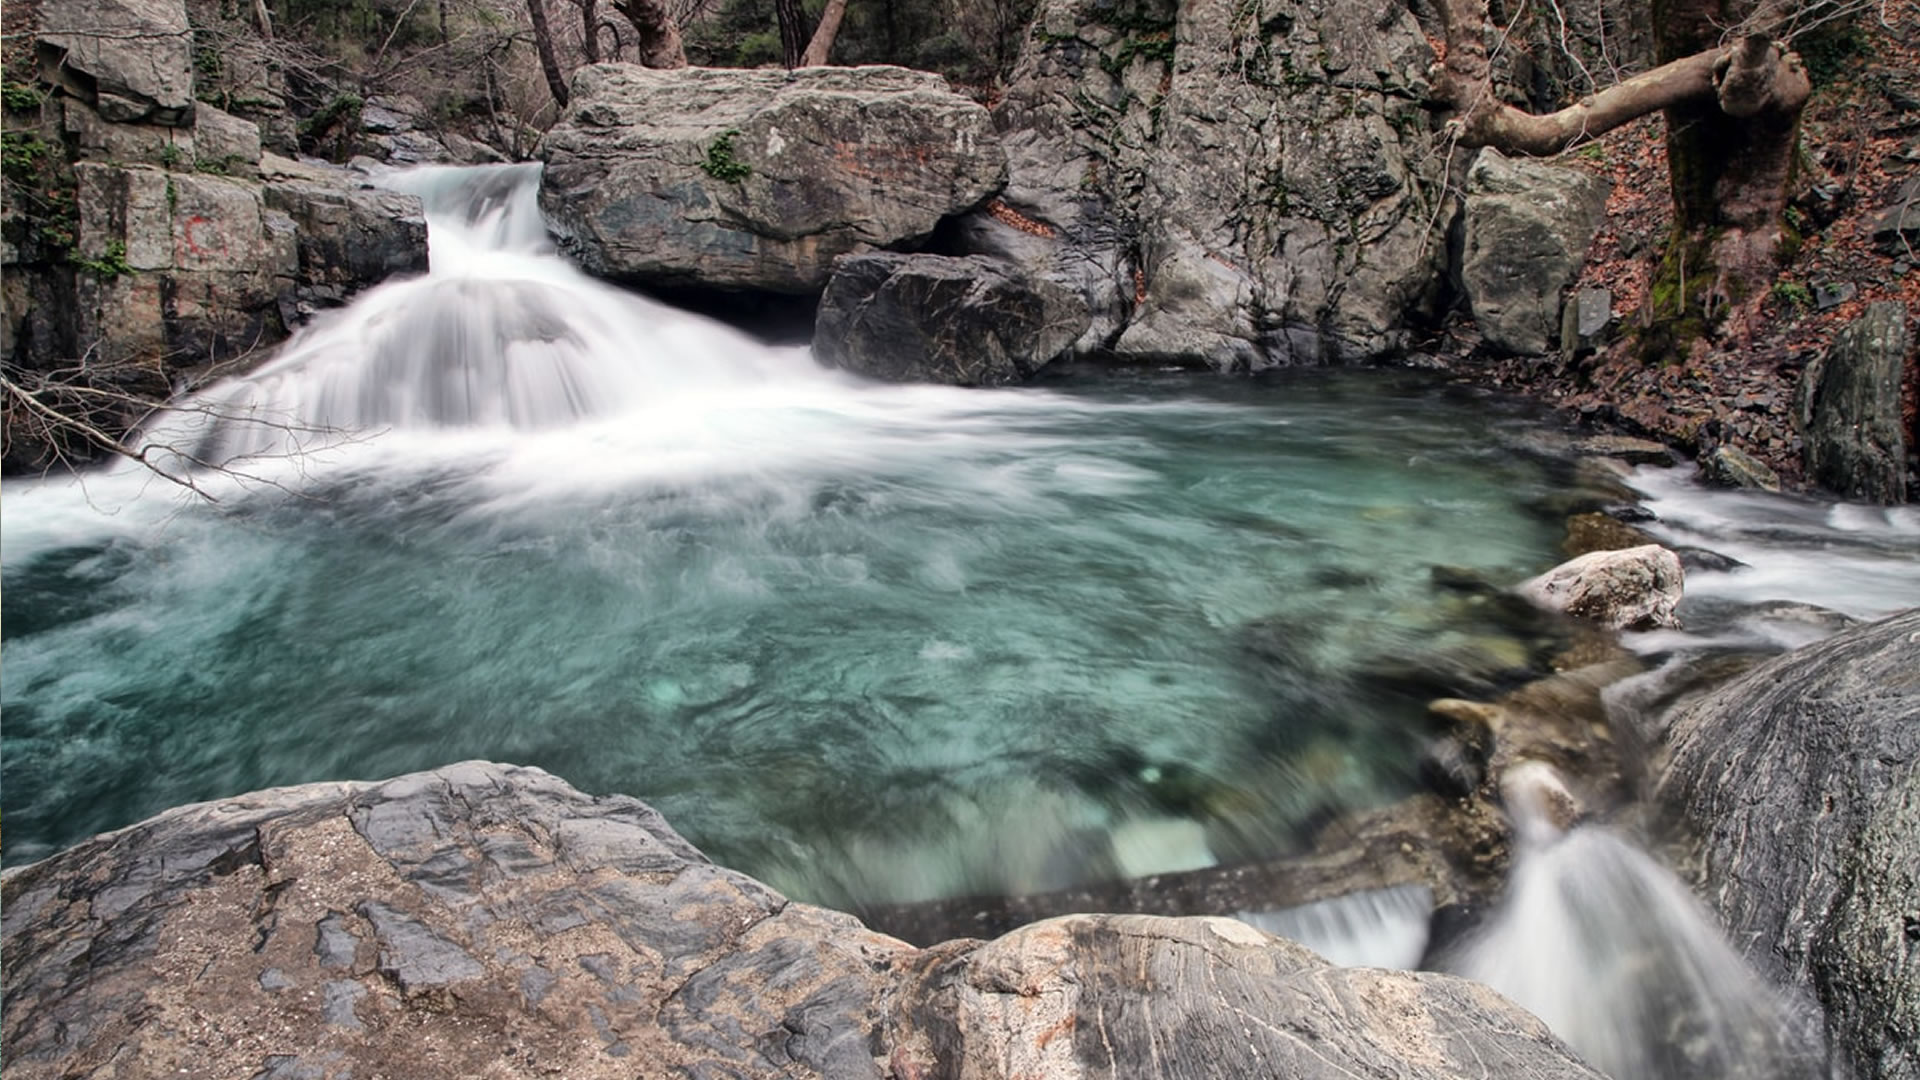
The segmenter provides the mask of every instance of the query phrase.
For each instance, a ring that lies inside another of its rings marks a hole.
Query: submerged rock
[[[890,381],[925,381],[970,386],[998,385],[1023,381],[1061,354],[1088,326],[1087,308],[1078,296],[1051,282],[1026,280],[1012,265],[977,256],[969,258],[874,253],[840,258],[821,300],[814,339],[814,356],[827,365]]]
[[[570,110],[542,141],[539,154],[546,163],[540,199],[564,250],[592,274],[631,282],[810,293],[826,284],[835,256],[924,240],[943,217],[976,207],[1005,185],[1006,160],[985,108],[957,94],[937,75],[892,67],[810,67],[787,72],[689,68],[660,70],[604,63],[576,73]]]
[[[1709,895],[1750,960],[1777,979],[1810,991],[1823,1006],[1832,1050],[1863,1080],[1913,1080],[1920,1072],[1920,880],[1920,609],[1851,629],[1771,660],[1669,717],[1669,762],[1656,793],[1699,841]]]
[[[1543,608],[1592,621],[1611,629],[1648,629],[1679,625],[1674,612],[1681,597],[1685,571],[1677,554],[1655,543],[1626,549],[1596,551],[1571,560],[1519,586],[1521,594]]]
[[[956,941],[922,950],[869,930],[850,916],[791,902],[749,878],[712,865],[646,806],[627,797],[589,798],[539,770],[472,762],[376,784],[312,784],[177,809],[4,876],[4,1046],[10,1078],[62,1077],[113,1058],[124,1075],[492,1077],[497,1076],[969,1077],[1150,1075],[1203,1062],[1223,1075],[1454,1077],[1469,1074],[1598,1080],[1535,1020],[1481,985],[1448,976],[1333,967],[1307,950],[1227,919],[1081,915],[1028,926],[994,942]]]
[[[1476,322],[1488,346],[1503,353],[1543,356],[1557,345],[1562,323],[1562,294],[1578,274],[1603,216],[1611,185],[1602,178],[1568,166],[1507,158],[1489,147],[1480,151],[1468,173],[1464,199],[1464,236],[1460,277]]]

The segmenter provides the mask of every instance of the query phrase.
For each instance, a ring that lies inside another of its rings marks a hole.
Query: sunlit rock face
[[[894,67],[807,68],[789,72],[687,68],[666,71],[606,63],[576,74],[571,109],[540,145],[547,168],[541,199],[565,252],[591,273],[628,282],[808,293],[822,288],[836,256],[925,239],[944,216],[974,208],[1005,184],[1006,161],[985,108],[951,91],[941,76]]]

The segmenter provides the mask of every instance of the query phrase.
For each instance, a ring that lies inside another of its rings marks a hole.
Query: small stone
[[[1661,546],[1651,544],[1623,550],[1598,551],[1573,559],[1520,586],[1519,593],[1542,608],[1593,621],[1606,628],[1639,630],[1679,626],[1674,612],[1681,597],[1685,572],[1677,554]]]
[[[1617,459],[1632,465],[1648,464],[1671,467],[1677,461],[1671,449],[1664,444],[1653,440],[1619,435],[1597,435],[1580,440],[1574,447],[1578,452]]]
[[[1818,286],[1814,290],[1814,301],[1816,309],[1820,311],[1829,310],[1853,298],[1857,293],[1857,287],[1849,282],[1843,282]]]
[[[1773,492],[1781,492],[1781,482],[1778,474],[1764,463],[1736,447],[1723,443],[1702,459],[1699,466],[1702,480],[1720,487],[1755,489]]]

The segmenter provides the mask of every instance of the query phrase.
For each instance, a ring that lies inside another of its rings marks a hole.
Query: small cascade
[[[248,376],[223,382],[176,404],[142,433],[151,453],[182,455],[187,466],[297,454],[398,429],[489,428],[550,429],[695,392],[778,381],[815,383],[829,377],[800,354],[769,349],[734,330],[591,279],[554,253],[538,208],[539,165],[437,168],[390,174],[383,183],[421,196],[429,218],[431,272],[424,277],[385,283],[304,329],[269,363]]]
[[[1357,892],[1284,909],[1236,913],[1235,918],[1257,928],[1307,946],[1338,965],[1412,969],[1418,964],[1428,944],[1433,898],[1432,889],[1425,884],[1408,884]]]
[[[1519,847],[1508,892],[1490,924],[1450,966],[1459,973],[1488,984],[1535,1013],[1591,1063],[1618,1080],[1689,1080],[1700,1077],[1782,1080],[1815,1075],[1814,1040],[1803,1031],[1794,1010],[1754,972],[1725,940],[1714,917],[1675,875],[1616,831],[1589,824],[1567,828],[1569,803],[1563,799],[1516,796],[1510,789],[1507,804],[1514,817]],[[1564,797],[1556,782],[1545,789]]]

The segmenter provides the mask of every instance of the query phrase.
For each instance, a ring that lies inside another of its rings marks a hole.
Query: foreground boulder
[[[808,293],[824,287],[835,256],[923,240],[943,217],[978,206],[1005,184],[1006,161],[985,109],[952,91],[938,75],[892,67],[804,68],[789,72],[686,68],[667,71],[607,63],[583,69],[574,78],[571,109],[540,144],[545,166],[541,202],[564,250],[584,268],[599,276],[650,285],[688,285]]]
[[[1920,609],[1845,631],[1765,663],[1737,681],[1668,716],[1670,758],[1657,792],[1699,842],[1709,897],[1752,962],[1779,982],[1810,991],[1824,1008],[1830,1047],[1842,1061],[1835,1073],[1871,1080],[1913,1080],[1920,1071],[1920,876]]]
[[[1465,189],[1461,283],[1486,345],[1502,353],[1544,356],[1558,343],[1562,321],[1562,294],[1579,273],[1603,216],[1611,185],[1604,179],[1572,167],[1527,160],[1510,160],[1491,148],[1481,150],[1468,172]]]
[[[1605,628],[1639,630],[1678,626],[1675,610],[1681,598],[1685,572],[1677,554],[1655,543],[1636,547],[1592,551],[1560,565],[1520,586],[1521,594],[1543,608],[1594,622]]]
[[[1533,1019],[1482,986],[1449,976],[1332,967],[1308,951],[1228,920],[1079,915],[1027,927],[991,943],[962,940],[921,950],[868,930],[850,916],[789,902],[751,879],[712,865],[645,806],[629,798],[589,798],[539,770],[474,762],[376,784],[314,784],[177,809],[4,876],[4,1045],[9,1077],[188,1075],[285,1078],[534,1076],[941,1077],[1222,1075],[1595,1078]]]
[[[1028,280],[1007,265],[990,259],[877,253],[841,258],[820,302],[813,353],[824,364],[889,381],[935,382],[969,386],[998,385],[1023,381],[1062,353],[1088,327],[1088,314],[1081,298],[1052,282]]]
[[[1909,359],[1908,310],[1898,301],[1871,303],[1864,314],[1837,334],[1826,356],[1805,369],[1797,394],[1796,419],[1804,435],[1806,468],[1813,480],[1845,497],[1889,504],[1906,502],[1907,450],[1902,429],[1901,384],[1903,366]]]

